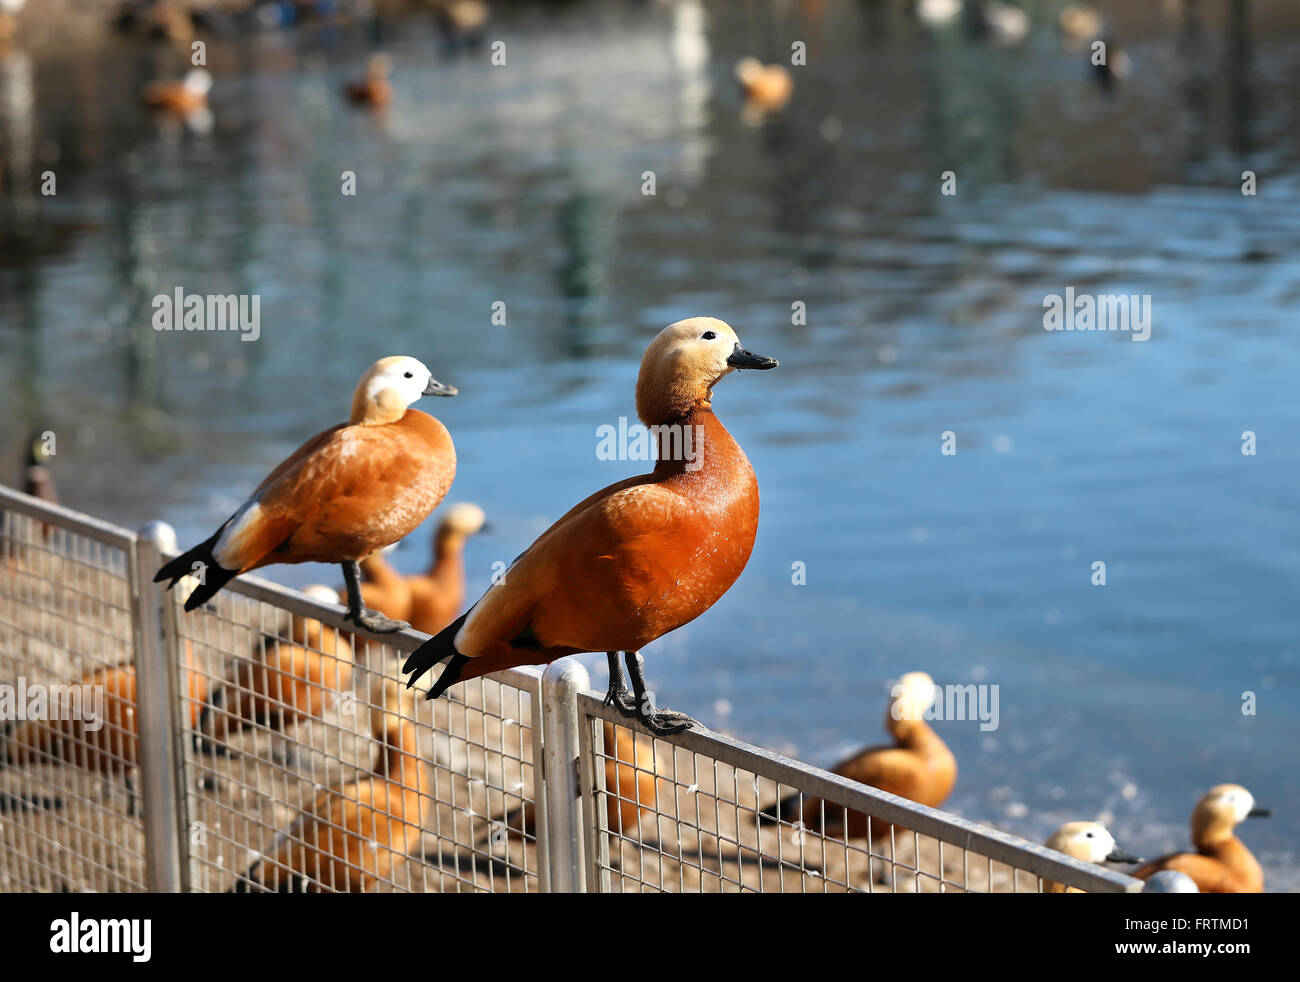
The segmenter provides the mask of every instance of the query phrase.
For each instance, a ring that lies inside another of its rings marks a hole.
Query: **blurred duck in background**
[[[462,50],[477,48],[483,44],[486,34],[486,26],[490,17],[490,6],[483,0],[436,0],[435,5],[435,14],[445,53],[452,54]]]
[[[788,104],[793,92],[794,82],[788,69],[778,64],[765,65],[756,58],[746,57],[736,64],[735,74],[743,90],[746,102],[743,117],[744,121],[752,125],[762,121],[767,113],[780,111]]]
[[[938,690],[930,676],[923,672],[906,673],[893,688],[884,726],[894,740],[893,745],[868,748],[830,768],[833,773],[932,807],[940,807],[954,788],[957,772],[955,757],[925,719],[925,711],[934,704]],[[878,819],[869,822],[867,816],[821,799],[796,793],[761,812],[760,821],[802,821],[803,827],[835,837],[861,838],[870,833],[873,840],[887,837],[892,825]]]
[[[1174,853],[1157,858],[1134,873],[1137,878],[1146,880],[1159,871],[1176,871],[1191,877],[1201,893],[1263,893],[1264,881],[1262,868],[1251,852],[1235,835],[1235,827],[1246,819],[1269,816],[1271,811],[1256,806],[1254,798],[1248,790],[1237,784],[1222,784],[1211,789],[1196,805],[1191,816],[1191,837],[1195,852]]]
[[[1064,824],[1046,840],[1045,845],[1072,858],[1096,864],[1105,862],[1135,864],[1143,861],[1118,848],[1112,836],[1101,822],[1076,821]],[[1058,883],[1044,880],[1043,893],[1079,893],[1085,891]]]
[[[345,95],[352,103],[377,109],[385,107],[391,102],[393,93],[390,77],[393,65],[391,57],[381,53],[372,55],[368,60],[365,74],[362,78],[349,82],[345,88]]]
[[[182,80],[156,81],[145,86],[141,93],[141,102],[159,116],[175,118],[194,124],[198,128],[207,128],[211,120],[211,114],[208,109],[207,100],[213,84],[211,75],[204,68],[194,68],[189,71]]]
[[[293,615],[287,640],[272,637],[264,638],[254,659],[241,659],[227,683],[215,691],[210,702],[204,706],[199,727],[202,735],[199,748],[210,753],[232,733],[254,725],[266,727],[281,734],[302,720],[319,718],[347,692],[352,690],[353,650],[337,629],[327,627],[315,618]],[[315,584],[302,592],[332,605],[336,599],[333,589]],[[292,746],[286,745],[283,756],[287,763],[293,760]]]

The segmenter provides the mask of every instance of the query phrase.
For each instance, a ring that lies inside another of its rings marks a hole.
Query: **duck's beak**
[[[431,377],[428,383],[422,394],[424,396],[439,396],[448,397],[458,395],[458,390],[456,387],[442,383]]]
[[[1126,852],[1117,847],[1105,858],[1107,862],[1131,864],[1141,864],[1144,860]]]
[[[1256,807],[1249,810],[1247,818],[1270,817],[1272,813],[1271,809]]]
[[[780,364],[777,360],[769,357],[757,355],[743,348],[737,342],[732,352],[727,359],[727,364],[734,368],[764,370],[775,368]]]

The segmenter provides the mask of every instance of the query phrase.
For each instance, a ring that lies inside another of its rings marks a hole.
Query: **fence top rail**
[[[244,574],[231,581],[222,589],[296,614],[314,618],[326,625],[393,648],[409,655],[430,636],[410,629],[384,634],[373,634],[344,619],[345,609],[340,605],[327,604],[297,590],[251,574]],[[536,691],[540,684],[543,669],[532,666],[523,666],[492,673],[484,677],[530,692]],[[164,555],[163,559],[171,559],[173,555]]]
[[[63,506],[42,500],[0,484],[0,511],[11,511],[46,521],[109,546],[129,550],[137,539],[136,533],[124,528]]]
[[[579,695],[580,709],[586,716],[605,720],[784,785],[789,790],[811,795],[954,846],[960,847],[1050,880],[1066,882],[1093,892],[1138,892],[1144,886],[1140,880],[1072,857],[1013,835],[857,782],[777,753],[698,726],[668,737],[656,736],[638,722],[626,718],[611,707],[604,706],[603,695],[590,690]]]

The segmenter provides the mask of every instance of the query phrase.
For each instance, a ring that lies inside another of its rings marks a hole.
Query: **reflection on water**
[[[509,66],[440,57],[436,34],[420,22],[391,31],[396,101],[382,118],[350,109],[337,91],[366,61],[365,37],[336,32],[209,43],[215,125],[208,136],[157,127],[133,103],[145,80],[181,73],[180,53],[113,43],[73,52],[54,47],[0,55],[0,307],[6,476],[32,428],[60,433],[56,472],[66,502],[129,525],[164,516],[189,540],[209,531],[302,438],[343,415],[358,371],[380,354],[413,353],[464,394],[433,407],[454,431],[462,463],[453,497],[481,502],[497,531],[470,544],[475,587],[577,499],[635,467],[595,459],[595,428],[630,413],[638,356],[654,330],[689,313],[719,314],[783,368],[726,380],[715,406],[754,460],[764,497],[759,543],[744,578],[711,613],[646,652],[659,698],[746,738],[824,763],[879,736],[887,679],[920,667],[940,681],[1000,684],[1001,729],[941,723],[963,766],[954,805],[962,812],[1040,838],[1062,820],[1111,812],[1119,841],[1148,853],[1184,842],[1186,814],[1202,788],[1240,780],[1279,817],[1249,829],[1274,887],[1294,887],[1300,791],[1289,743],[1300,722],[1295,512],[1300,218],[1300,22],[1240,1],[1169,24],[1147,11],[1122,37],[1134,75],[1108,92],[1041,27],[1020,47],[973,43],[959,30],[928,32],[885,3],[727,6],[686,3],[529,6],[499,16]],[[175,290],[261,295],[262,337],[157,333],[149,329],[152,297]],[[1043,332],[1042,299],[1065,290],[1152,295],[1153,338]],[[809,46],[791,108],[757,128],[743,123],[731,68],[743,54],[782,59],[793,36]],[[333,570],[289,567],[272,573],[294,584],[335,577]],[[426,557],[427,529],[395,554],[412,569]],[[54,198],[33,191],[46,168],[59,176]],[[1239,194],[1245,169],[1258,173],[1259,196]],[[1093,561],[1108,563],[1108,586],[1089,585]],[[1259,716],[1241,716],[1243,691],[1258,693]],[[1259,455],[1241,456],[1242,431],[1257,433]],[[940,174],[957,174],[958,195],[939,196]],[[357,196],[339,194],[342,171],[356,172]],[[943,431],[957,434],[957,456],[938,453]],[[793,562],[806,563],[807,586],[791,585]],[[807,325],[790,323],[795,301],[807,304]]]

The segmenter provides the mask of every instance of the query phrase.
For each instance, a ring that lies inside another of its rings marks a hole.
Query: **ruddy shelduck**
[[[660,439],[660,454],[653,472],[613,484],[579,503],[547,530],[512,565],[471,610],[418,648],[402,666],[412,684],[439,662],[449,660],[427,698],[436,698],[454,683],[513,666],[544,663],[579,652],[607,652],[611,672],[607,701],[657,734],[674,733],[695,723],[684,714],[655,709],[649,699],[637,652],[647,644],[703,614],[731,587],[748,561],[756,537],[759,512],[758,484],[747,457],[712,411],[713,386],[735,369],[774,369],[778,361],[746,351],[729,325],[712,317],[696,317],[669,325],[652,340],[641,362],[636,391],[637,415]],[[623,651],[634,691],[629,693],[617,655]]]
[[[1173,870],[1189,876],[1202,893],[1259,893],[1263,891],[1264,879],[1262,868],[1251,852],[1235,835],[1235,827],[1247,818],[1268,817],[1272,812],[1257,806],[1251,792],[1237,784],[1222,784],[1212,788],[1196,805],[1191,818],[1191,837],[1195,852],[1170,854],[1153,860],[1133,875],[1144,880],[1160,870]]]
[[[464,548],[466,540],[483,529],[486,524],[482,508],[470,503],[459,503],[449,508],[439,524],[433,540],[433,560],[426,573],[403,577],[379,552],[361,561],[362,593],[366,605],[395,618],[409,621],[414,629],[435,635],[453,621],[463,608],[465,600]]]
[[[379,108],[387,106],[392,100],[392,86],[389,80],[392,69],[392,59],[386,54],[374,54],[368,60],[365,74],[362,78],[349,82],[345,87],[345,94],[349,100],[356,104]]]
[[[372,686],[371,726],[378,745],[372,776],[324,790],[235,887],[233,892],[248,892],[257,888],[278,892],[363,892],[380,880],[389,880],[394,864],[413,850],[423,834],[420,813],[424,782],[422,762],[419,758],[415,714],[419,703],[396,682],[382,679]]]
[[[141,101],[151,109],[183,118],[206,108],[208,95],[212,87],[212,77],[204,68],[193,68],[179,81],[162,81],[150,83],[141,92]]]
[[[746,56],[736,65],[735,74],[743,89],[748,106],[761,111],[778,111],[788,103],[793,92],[794,82],[788,69],[778,64],[765,65],[756,58]]]
[[[323,625],[318,619],[294,615],[289,628],[289,640],[270,638],[262,640],[259,657],[240,660],[228,685],[214,693],[213,703],[203,711],[212,721],[201,726],[205,736],[222,741],[232,732],[256,723],[281,732],[306,718],[318,718],[352,686],[353,650],[337,630]],[[334,600],[334,591],[327,587],[310,587],[303,591],[320,599]]]
[[[894,741],[893,745],[868,748],[832,767],[832,773],[932,807],[939,807],[953,790],[957,774],[955,757],[925,719],[925,712],[936,699],[936,687],[930,676],[923,672],[909,672],[893,687],[884,726]],[[892,824],[879,819],[868,820],[868,816],[816,797],[804,797],[797,792],[765,810],[762,818],[801,821],[806,829],[823,830],[826,835],[860,838],[870,833],[873,840],[888,836]]]
[[[456,459],[451,436],[440,421],[409,406],[423,396],[453,396],[458,390],[433,379],[428,369],[415,358],[399,356],[380,359],[363,375],[354,393],[350,419],[308,440],[265,479],[250,498],[207,540],[163,566],[154,579],[175,581],[192,572],[203,581],[184,603],[187,612],[204,603],[238,574],[276,563],[328,562],[342,565],[348,593],[348,620],[377,634],[408,626],[365,607],[361,594],[358,561],[412,532],[442,500],[454,479]]]
[[[1075,859],[1098,864],[1105,862],[1133,864],[1143,861],[1118,848],[1111,834],[1102,823],[1089,821],[1073,821],[1060,826],[1045,842],[1046,846]],[[1080,889],[1051,881],[1043,880],[1043,893],[1081,893]]]

